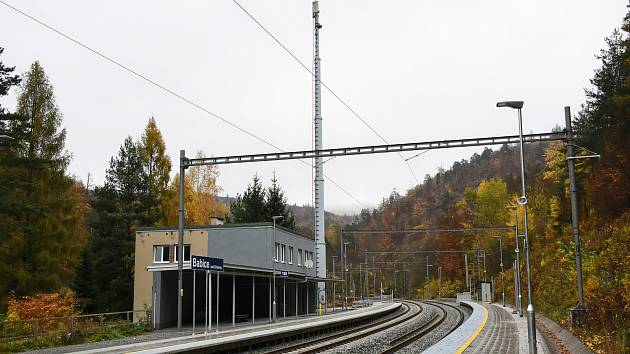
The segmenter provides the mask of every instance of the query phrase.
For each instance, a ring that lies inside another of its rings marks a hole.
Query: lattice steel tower
[[[326,278],[326,261],[324,207],[324,189],[323,166],[321,157],[316,157],[314,166],[315,170],[314,183],[315,233],[315,246],[316,251],[315,260],[316,273],[317,277]],[[313,69],[314,115],[314,150],[319,150],[323,149],[322,138],[321,94],[320,69],[319,44],[319,31],[322,26],[319,22],[319,12],[318,1],[313,1],[312,6],[314,33],[314,56]],[[318,284],[318,297],[321,302],[321,295],[325,289],[325,284],[322,282]]]

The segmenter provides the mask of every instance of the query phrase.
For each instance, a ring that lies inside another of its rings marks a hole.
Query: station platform
[[[480,303],[469,301],[460,301],[467,306],[471,307],[473,311],[469,318],[457,329],[424,352],[429,354],[444,353],[528,353],[527,321],[525,317],[520,317],[511,313],[511,308],[496,304]],[[537,351],[542,354],[551,352],[544,343],[541,333],[537,330]]]
[[[146,341],[118,345],[114,342],[104,343],[94,343],[93,347],[78,346],[75,348],[66,346],[64,352],[82,353],[86,354],[97,353],[173,353],[191,351],[202,348],[211,347],[217,347],[234,343],[268,337],[294,331],[304,331],[310,328],[314,329],[321,326],[351,320],[357,320],[394,311],[400,307],[401,303],[387,302],[375,302],[373,306],[342,311],[329,312],[323,316],[315,315],[286,318],[279,317],[275,323],[261,322],[257,320],[255,325],[239,324],[233,327],[230,323],[221,324],[217,333],[216,326],[211,332],[204,334],[202,326],[196,329],[196,335],[191,334],[192,327],[187,328],[185,334],[170,329],[172,335],[162,339],[155,339],[149,334]]]

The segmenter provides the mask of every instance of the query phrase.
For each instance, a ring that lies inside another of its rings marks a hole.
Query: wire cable
[[[286,52],[305,70],[313,77],[315,77],[313,71],[306,66],[301,60],[297,58],[295,54],[290,50],[255,17],[236,0],[231,0],[251,19],[270,37]],[[323,81],[319,80],[322,86],[329,92],[344,106],[370,130],[386,144],[391,144],[380,134],[363,118],[343,99],[325,83]],[[420,183],[412,168],[408,161],[404,158],[400,152],[397,152],[399,156],[407,166],[417,184]]]
[[[51,26],[39,19],[21,10],[2,0],[0,0],[0,3],[29,19],[50,30],[118,67],[138,78],[145,81],[167,93],[191,105],[205,113],[240,131],[253,138],[273,148],[282,152],[287,152],[272,143],[247,130],[211,111],[190,99],[176,92],[148,77],[110,57]],[[324,175],[325,178],[332,183],[362,207],[367,208],[364,204],[328,176]],[[311,164],[302,160],[298,160],[312,168]]]

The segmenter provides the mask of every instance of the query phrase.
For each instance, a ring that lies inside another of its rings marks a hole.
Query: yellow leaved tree
[[[217,195],[222,189],[218,186],[217,181],[219,174],[218,166],[210,165],[206,166],[192,167],[186,171],[184,183],[184,192],[186,216],[185,221],[187,225],[209,225],[212,217],[219,217],[224,219],[228,216],[229,208],[224,203],[217,199]],[[165,226],[174,226],[178,225],[179,194],[179,173],[173,179],[168,189],[168,196],[165,200],[162,206],[164,213],[164,220],[160,223]],[[195,157],[200,158],[204,156],[203,151],[198,151]]]

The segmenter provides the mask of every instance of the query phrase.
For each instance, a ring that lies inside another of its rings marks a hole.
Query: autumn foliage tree
[[[151,117],[139,142],[134,142],[131,137],[127,137],[115,157],[111,158],[104,185],[95,188],[92,199],[90,203],[94,211],[91,223],[92,234],[82,254],[80,271],[75,283],[78,294],[88,300],[87,307],[88,311],[121,311],[130,309],[133,301],[133,276],[135,233],[137,226],[154,226],[164,213],[160,208],[166,197],[165,189],[171,166],[162,136],[158,129],[154,118]]]
[[[66,174],[71,157],[65,148],[66,132],[62,125],[64,117],[56,103],[52,84],[39,62],[35,62],[25,74],[19,87],[16,113],[8,114],[0,108],[2,114],[0,127],[8,142],[2,142],[2,161],[0,169],[0,180],[4,181],[0,198],[0,223],[3,228],[3,236],[0,240],[0,303],[3,303],[8,292],[12,291],[19,296],[45,291],[53,291],[71,284],[79,259],[79,255],[86,236],[83,220],[88,210],[82,185]],[[6,75],[12,71],[0,65],[0,93],[5,94],[9,87],[18,83],[15,77]]]
[[[205,166],[197,166],[191,167],[186,171],[184,185],[185,183],[184,192],[186,215],[185,223],[189,225],[206,225],[210,224],[213,217],[226,218],[228,214],[228,207],[223,203],[217,199],[217,194],[221,192],[221,188],[218,184],[219,171],[217,166],[213,165],[207,165]],[[176,174],[167,190],[167,195],[162,204],[162,208],[164,212],[164,217],[160,224],[168,226],[178,226],[179,195],[179,174]],[[196,153],[197,159],[204,156],[203,150]]]

